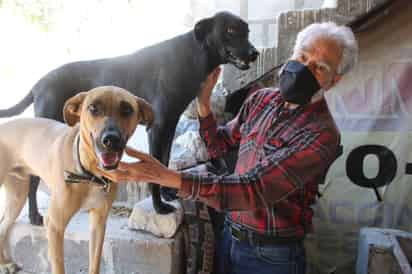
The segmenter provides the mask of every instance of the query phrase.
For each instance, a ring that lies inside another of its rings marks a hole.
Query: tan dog
[[[82,208],[89,210],[90,218],[89,273],[99,274],[100,261],[107,217],[117,191],[117,185],[100,177],[103,170],[109,170],[117,167],[128,139],[133,133],[138,123],[149,125],[153,120],[153,111],[148,103],[123,89],[111,86],[97,87],[88,92],[83,92],[65,102],[64,117],[69,126],[53,120],[38,118],[19,119],[0,125],[0,183],[5,191],[4,209],[0,216],[0,273],[17,273],[17,267],[4,252],[8,231],[18,216],[27,198],[29,187],[29,174],[36,174],[46,183],[51,195],[46,223],[48,242],[48,252],[53,274],[64,274],[64,259],[63,248],[65,228],[73,215]]]

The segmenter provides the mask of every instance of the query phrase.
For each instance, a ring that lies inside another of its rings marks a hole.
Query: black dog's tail
[[[31,92],[29,92],[20,102],[13,106],[7,109],[0,109],[0,118],[2,118],[14,116],[22,113],[34,100],[34,98]]]

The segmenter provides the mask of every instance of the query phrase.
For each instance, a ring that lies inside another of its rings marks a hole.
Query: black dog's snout
[[[251,61],[255,61],[259,55],[259,52],[255,49],[257,48],[251,47],[249,51],[249,57]]]
[[[111,150],[118,151],[122,149],[122,140],[120,132],[119,132],[116,130],[108,130],[104,132],[101,137],[101,142],[104,148]]]

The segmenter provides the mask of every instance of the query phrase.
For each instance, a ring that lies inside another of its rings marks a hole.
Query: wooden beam
[[[239,0],[240,8],[240,17],[244,19],[245,20],[249,19],[248,18],[248,1],[250,0]]]

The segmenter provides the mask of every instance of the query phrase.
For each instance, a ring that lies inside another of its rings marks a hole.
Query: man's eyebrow
[[[323,66],[329,71],[333,70],[332,69],[332,66],[326,61],[324,61],[320,60],[322,61],[317,61],[317,65],[319,65]],[[298,55],[301,54],[310,55],[310,53],[307,48],[303,47],[298,51]]]
[[[327,62],[323,61],[318,61],[317,64],[323,66],[329,71],[331,71],[331,64],[330,66]]]
[[[328,62],[324,60],[321,60],[316,63],[319,65],[324,66],[329,70],[333,69],[332,68],[332,67]],[[310,53],[307,49],[303,48],[299,51],[302,53],[306,55],[310,55]]]

